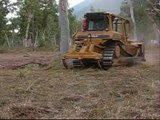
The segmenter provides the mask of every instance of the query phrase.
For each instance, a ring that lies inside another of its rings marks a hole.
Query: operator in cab
[[[109,21],[107,17],[105,16],[99,15],[101,16],[99,16],[95,14],[96,15],[92,15],[90,16],[84,15],[84,18],[82,22],[83,31],[103,31],[107,29],[109,25],[108,21]]]

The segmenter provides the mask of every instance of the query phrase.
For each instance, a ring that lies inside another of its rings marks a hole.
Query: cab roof
[[[116,15],[112,13],[109,13],[105,12],[107,13],[103,12],[90,12],[92,13],[87,13],[83,16],[89,17],[94,16],[105,16],[103,15],[108,16],[109,16],[113,18],[118,18],[116,19],[124,20],[128,22],[129,22],[129,20],[120,16]]]

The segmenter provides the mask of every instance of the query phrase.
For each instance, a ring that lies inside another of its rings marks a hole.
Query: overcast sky
[[[69,2],[70,7],[72,7],[81,2],[85,0],[68,0]],[[10,0],[11,2],[15,2],[17,0]],[[56,0],[57,2],[59,1],[57,0]]]
[[[72,7],[81,2],[85,0],[69,0],[70,7]]]

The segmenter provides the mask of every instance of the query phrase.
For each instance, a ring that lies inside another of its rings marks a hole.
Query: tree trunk
[[[57,46],[56,35],[57,34],[55,34],[52,41],[52,45],[53,45]],[[54,42],[54,43],[53,44],[53,42]]]
[[[11,47],[11,44],[8,37],[6,33],[5,32],[5,36],[7,41],[8,47]]]
[[[136,23],[134,15],[134,11],[133,7],[132,0],[129,0],[129,5],[131,17],[133,23],[134,35],[134,39],[137,40],[137,32]]]
[[[11,46],[14,47],[15,35],[14,31],[13,29],[12,34]]]
[[[60,53],[62,58],[64,54],[69,52],[70,35],[68,34],[70,33],[69,28],[68,12],[68,0],[59,0],[59,25],[61,34],[60,43]]]
[[[25,37],[23,40],[23,45],[24,47],[28,47],[28,36],[30,24],[29,22],[27,25]]]
[[[35,41],[34,40],[34,45],[33,45],[35,49],[38,45],[38,40],[37,42],[38,36],[38,32],[36,32]]]
[[[29,42],[31,41],[28,40],[29,34],[30,23],[33,16],[33,15],[30,11],[28,14],[28,22],[26,30],[25,38],[23,40],[23,46],[26,47],[30,47],[29,43],[30,44]]]

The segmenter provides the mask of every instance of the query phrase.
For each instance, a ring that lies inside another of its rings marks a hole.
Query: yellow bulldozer
[[[70,66],[75,67],[73,68],[80,67],[86,67],[95,65],[103,69],[107,69],[114,65],[121,65],[123,60],[126,59],[138,58],[142,60],[144,57],[144,52],[143,45],[144,44],[129,40],[130,22],[130,21],[122,17],[109,13],[87,13],[84,15],[83,24],[82,22],[83,30],[81,31],[76,33],[72,46],[71,50],[69,53],[65,54],[63,59],[63,63],[66,68],[71,68]]]

